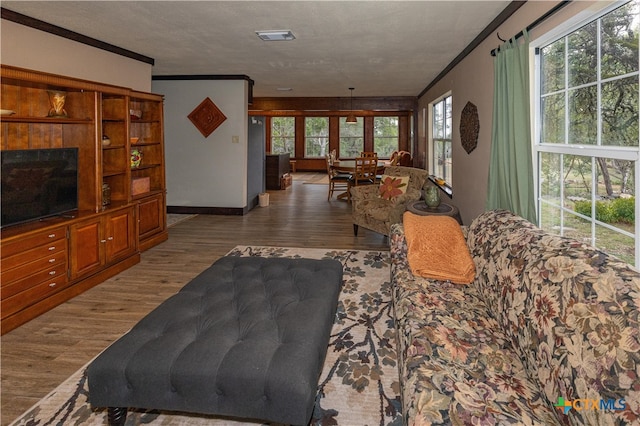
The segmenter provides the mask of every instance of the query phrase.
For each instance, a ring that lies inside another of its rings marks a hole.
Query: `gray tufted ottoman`
[[[342,281],[342,265],[336,260],[323,260],[247,257],[223,257],[150,313],[129,332],[114,343],[95,359],[88,368],[89,400],[93,407],[109,407],[109,424],[124,424],[128,407],[219,415],[290,424],[307,425],[311,417],[319,378],[326,354]]]

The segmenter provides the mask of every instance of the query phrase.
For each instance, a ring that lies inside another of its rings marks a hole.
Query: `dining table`
[[[335,160],[331,167],[338,172],[347,173],[351,173],[355,172],[356,168],[356,160]],[[383,172],[386,167],[390,166],[390,161],[382,160],[378,160],[377,172],[378,174]]]
[[[344,173],[351,174],[355,172],[356,168],[356,160],[335,160],[331,166],[332,170],[334,170],[339,173]],[[379,160],[378,163],[376,173],[378,175],[383,173],[386,167],[390,166],[390,161],[386,160]],[[347,199],[349,193],[345,192],[337,195],[337,199]]]

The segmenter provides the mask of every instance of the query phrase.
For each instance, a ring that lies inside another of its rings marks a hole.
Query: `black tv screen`
[[[78,148],[58,148],[53,149],[11,150],[1,152],[1,227],[63,214],[78,208]]]

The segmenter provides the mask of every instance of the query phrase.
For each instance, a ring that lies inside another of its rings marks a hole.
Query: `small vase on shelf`
[[[425,201],[426,205],[430,208],[437,208],[440,204],[440,196],[438,188],[434,186],[428,186],[425,191]]]
[[[52,117],[65,118],[67,117],[67,113],[64,107],[66,99],[66,92],[57,90],[49,90],[48,93],[49,98],[49,102],[51,107],[47,116]]]

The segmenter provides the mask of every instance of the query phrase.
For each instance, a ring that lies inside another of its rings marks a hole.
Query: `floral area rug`
[[[326,359],[319,382],[314,412],[310,424],[321,426],[337,425],[354,426],[393,426],[402,424],[399,385],[390,283],[389,252],[244,246],[237,246],[227,255],[234,256],[249,256],[336,259],[343,263],[344,280]],[[88,387],[84,367],[15,421],[12,425],[108,425],[106,409],[92,410],[87,401]],[[167,412],[129,410],[126,426],[146,425],[233,426],[262,424],[219,417]]]

